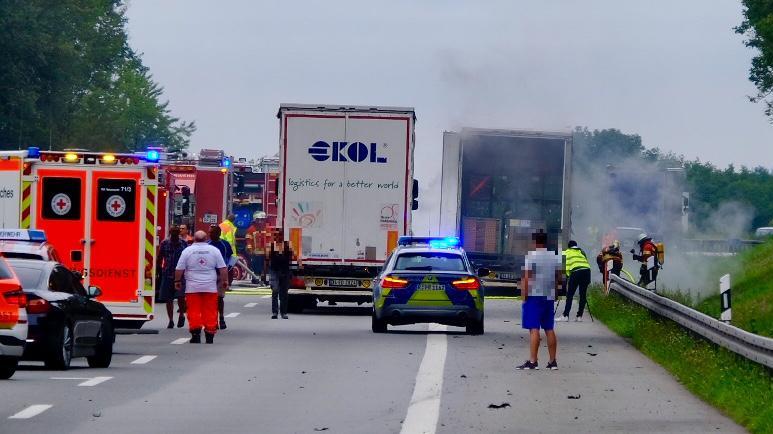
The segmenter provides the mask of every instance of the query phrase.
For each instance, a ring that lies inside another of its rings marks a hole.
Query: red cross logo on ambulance
[[[66,194],[62,193],[57,193],[59,194],[54,195],[51,201],[51,206],[54,213],[60,216],[66,215],[71,210],[72,206],[72,202],[70,197]]]
[[[106,202],[106,209],[108,213],[111,217],[116,218],[121,216],[125,213],[126,209],[126,202],[121,196],[117,195],[111,195]]]

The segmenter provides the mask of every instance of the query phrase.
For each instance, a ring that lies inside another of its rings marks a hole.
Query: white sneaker
[[[569,320],[568,316],[561,316],[557,318],[556,317],[555,322],[568,322]]]
[[[581,316],[576,316],[574,320],[576,322],[583,322],[583,317]]]

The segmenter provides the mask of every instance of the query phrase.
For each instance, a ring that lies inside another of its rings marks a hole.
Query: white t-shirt
[[[185,291],[188,293],[209,292],[217,292],[217,280],[218,274],[217,269],[227,267],[219,250],[215,247],[203,242],[197,242],[185,249],[182,253],[176,267],[176,270],[183,270],[186,283]]]
[[[551,300],[555,300],[556,276],[556,271],[561,270],[563,263],[562,256],[552,251],[549,251],[543,248],[539,248],[535,251],[529,251],[526,257],[524,269],[530,271],[530,278],[528,284],[529,293],[528,296],[544,296]]]

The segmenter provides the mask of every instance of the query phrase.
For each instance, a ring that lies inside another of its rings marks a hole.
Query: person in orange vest
[[[646,288],[651,282],[656,282],[659,268],[661,264],[659,262],[657,245],[653,241],[647,234],[643,233],[639,235],[637,243],[639,246],[639,254],[636,254],[635,250],[631,248],[633,259],[642,263],[640,270],[640,278],[637,284],[638,285]]]
[[[612,261],[612,268],[608,271],[615,275],[619,276],[623,268],[623,256],[620,250],[620,243],[618,240],[614,240],[610,245],[603,247],[601,251],[597,256],[596,260],[599,270],[603,278],[603,283],[606,287],[609,278],[609,274],[606,269],[608,261]]]
[[[252,271],[256,274],[260,276],[259,280],[253,278],[253,283],[266,284],[266,258],[267,252],[271,243],[272,235],[271,228],[265,223],[266,213],[262,211],[258,211],[253,214],[253,222],[246,231],[246,250],[250,256]]]

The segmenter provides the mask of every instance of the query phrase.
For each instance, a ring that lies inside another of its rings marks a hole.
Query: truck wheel
[[[288,298],[288,309],[287,309],[289,313],[298,314],[302,313],[308,303],[306,299],[308,297],[301,295],[289,295]]]
[[[372,315],[372,332],[375,333],[386,333],[387,331],[387,325],[386,321],[377,318],[374,312]]]
[[[100,334],[100,340],[95,349],[94,355],[87,357],[87,361],[90,368],[108,368],[111,363],[113,352],[114,336],[114,332],[111,324],[107,323],[103,323],[102,330]]]
[[[50,345],[48,354],[44,362],[46,367],[52,369],[65,370],[69,369],[72,357],[73,347],[73,338],[72,331],[69,325],[64,323],[55,335]]]
[[[466,332],[471,335],[480,335],[484,334],[484,322],[483,318],[479,321],[470,321],[466,326]]]
[[[8,379],[12,377],[17,369],[18,365],[18,358],[8,357],[0,357],[0,380]]]

